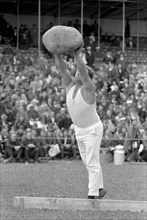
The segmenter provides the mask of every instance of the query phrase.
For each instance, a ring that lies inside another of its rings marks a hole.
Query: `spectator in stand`
[[[58,144],[58,145],[60,149],[60,154],[62,160],[64,157],[64,148],[62,143],[63,135],[63,134],[59,127],[58,127],[55,123],[53,127],[55,136],[56,144]]]
[[[122,70],[122,72],[125,72],[126,71],[127,61],[123,53],[121,51],[116,60],[116,65],[119,65],[120,63]]]
[[[93,24],[91,26],[91,32],[94,32],[94,34],[97,38],[98,34],[98,26],[99,26],[97,22],[97,20],[94,20]],[[100,36],[102,32],[101,26],[100,29]]]
[[[107,32],[103,34],[101,40],[102,42],[109,43],[110,41],[110,37],[108,33]]]
[[[70,21],[72,20],[68,21],[67,26],[74,27],[74,25],[72,21]]]
[[[146,117],[143,123],[142,122],[142,127],[145,131],[147,134],[147,115]]]
[[[104,55],[103,62],[107,64],[109,63],[109,61],[113,62],[114,61],[114,57],[113,57],[111,52],[109,51]]]
[[[47,132],[43,129],[42,128],[40,132],[39,143],[39,155],[42,157],[48,157],[48,151],[50,148],[47,142]]]
[[[147,112],[146,103],[142,102],[138,109],[138,115],[140,118],[140,120],[142,123],[145,122],[145,121],[147,117]]]
[[[76,19],[74,24],[74,28],[76,28],[79,32],[81,30],[81,26],[79,20],[80,19]]]
[[[26,133],[25,138],[22,140],[21,145],[23,149],[24,147],[24,151],[25,157],[26,162],[30,162],[28,163],[32,162],[32,160],[35,162],[39,162],[39,163],[41,162],[39,158],[39,149],[37,140],[35,140],[32,136],[32,131],[29,127],[26,131]]]
[[[90,36],[89,37],[85,39],[85,50],[87,47],[91,47],[91,51],[94,53],[95,52],[96,44],[96,38],[94,34],[94,32],[91,32]]]
[[[90,36],[91,31],[91,27],[90,26],[87,22],[87,20],[84,20],[83,25],[83,36],[84,40],[85,38]]]
[[[6,147],[5,152],[4,159],[7,159],[3,161],[6,163],[13,162],[14,160],[18,162],[21,162],[22,160],[21,155],[22,157],[23,149],[21,146],[20,140],[17,138],[17,134],[14,132],[12,132],[6,143]]]
[[[65,108],[61,108],[60,112],[56,114],[55,120],[58,126],[61,130],[64,129],[69,129],[70,126],[72,122],[70,121],[72,120],[67,117],[67,110]]]
[[[6,114],[2,114],[0,120],[0,130],[2,130],[4,128],[9,128],[9,124],[7,120],[8,116],[7,118]]]
[[[19,116],[18,114],[14,123],[14,126],[15,130],[18,130],[21,126],[24,130],[29,127],[29,123],[27,119],[28,118],[24,118],[26,117],[22,114],[19,114]]]
[[[31,41],[30,32],[27,26],[28,25],[25,25],[21,24],[19,32],[19,39],[20,45],[20,49],[27,50],[30,46]]]
[[[139,127],[137,119],[134,116],[132,119],[132,122],[128,129],[124,142],[125,153],[126,157],[126,161],[138,161],[138,152],[140,141],[141,136]]]
[[[86,49],[86,58],[87,64],[88,66],[93,67],[94,63],[94,53],[89,45]]]
[[[34,107],[35,106],[31,105],[28,110],[27,112],[29,121],[31,120],[36,121],[36,119],[40,118],[39,117],[38,111],[34,109]]]
[[[130,27],[129,20],[127,20],[125,30],[125,37],[127,40],[130,36]]]
[[[8,139],[9,134],[7,129],[5,128],[3,128],[0,133],[0,152],[3,156],[5,154],[6,144],[6,143]]]
[[[0,45],[4,45],[5,43],[5,41],[2,35],[0,33]]]
[[[108,61],[108,66],[107,70],[108,80],[107,78],[108,82],[108,87],[111,87],[112,83],[112,82],[116,81],[116,82],[119,86],[119,75],[116,68],[114,64],[114,62],[110,61]]]
[[[24,137],[25,129],[24,130],[23,126],[20,126],[16,131],[18,140],[20,140],[20,143],[22,141]]]
[[[147,132],[143,132],[142,136],[142,140],[140,145],[139,154],[140,152],[140,157],[141,161],[146,162],[147,162]]]
[[[37,24],[33,24],[30,32],[31,40],[32,47],[37,47],[38,45],[38,29],[36,25]]]
[[[116,132],[117,130],[116,131],[116,127],[111,121],[107,122],[109,123],[108,128],[105,132],[105,137],[104,135],[105,143],[105,147],[108,148],[112,147],[113,148],[118,145],[118,141],[119,137]]]
[[[63,131],[62,150],[62,157],[65,158],[65,157],[67,158],[71,158],[76,159],[77,157],[77,155],[76,150],[77,152],[77,147],[75,143],[76,143],[74,137],[73,139],[73,134],[70,130],[70,133],[68,128],[68,130],[66,129],[63,130]]]

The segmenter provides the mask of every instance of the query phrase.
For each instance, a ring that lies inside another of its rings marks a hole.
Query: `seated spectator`
[[[143,162],[147,162],[147,133],[143,132],[142,137],[142,139],[139,150],[140,156],[141,161]]]
[[[132,123],[129,127],[127,132],[126,135],[124,142],[125,153],[126,157],[126,161],[138,161],[138,152],[140,141],[140,131],[138,122],[136,118],[132,118]]]
[[[138,109],[138,116],[139,116],[142,123],[145,122],[145,121],[147,117],[147,112],[146,103],[142,102]]]
[[[39,163],[41,162],[39,158],[39,149],[37,140],[34,139],[32,135],[32,131],[31,129],[27,129],[26,132],[25,138],[22,140],[21,145],[23,149],[24,147],[25,160],[30,163],[33,159],[34,162],[39,162]]]
[[[23,114],[19,114],[18,116],[17,114],[17,117],[13,125],[14,125],[16,131],[17,130],[21,127],[22,128],[23,128],[24,131],[29,125],[27,118],[26,120]]]
[[[8,118],[6,114],[2,114],[0,120],[0,132],[3,128],[8,127],[9,129],[9,124],[7,120],[7,118]]]
[[[19,127],[16,131],[17,132],[17,136],[18,140],[22,141],[25,135],[23,134],[25,134],[25,130],[22,125],[20,126]]]
[[[0,152],[3,156],[5,154],[6,144],[6,143],[8,139],[8,130],[5,128],[3,128],[0,133]]]
[[[147,134],[147,115],[145,119],[146,120],[142,123],[142,127],[145,131]]]
[[[12,111],[14,110],[10,107],[7,107],[6,105],[5,109],[5,113],[7,117],[7,121],[9,125],[10,128],[12,125],[14,125],[15,119],[15,111]],[[10,108],[11,108],[11,109],[10,110]]]
[[[20,141],[17,137],[17,134],[14,132],[12,132],[6,143],[6,147],[5,152],[4,159],[7,159],[4,162],[6,163],[15,161],[20,162],[22,161],[22,158],[21,158],[23,151],[23,147],[22,149]]]
[[[72,123],[70,118],[67,117],[67,113],[65,108],[61,108],[60,112],[56,114],[55,120],[57,124],[60,129],[68,129],[70,127],[71,123]]]
[[[105,56],[104,54],[103,62],[107,64],[110,62],[108,61],[113,62],[114,61],[114,57],[113,57],[111,52],[108,51],[106,54]]]
[[[40,134],[39,141],[38,139],[39,143],[39,153],[40,157],[48,157],[49,155],[48,156],[48,151],[50,148],[47,140],[48,136],[47,138],[47,132],[43,129],[41,129]]]
[[[34,121],[39,118],[39,116],[38,111],[35,110],[33,105],[32,104],[27,112],[29,121],[31,120],[35,120]]]
[[[57,157],[62,159],[64,158],[62,142],[62,133],[58,127],[57,125],[53,125],[52,123],[52,127],[50,124],[50,127],[47,132],[47,139],[46,141],[49,147],[49,151],[48,152],[51,159],[53,159],[57,158]],[[52,152],[52,150],[54,151],[54,155],[51,155],[50,153],[50,149]],[[56,150],[57,149],[58,147],[58,150]],[[55,148],[55,151],[54,150]]]
[[[117,133],[116,132],[116,126],[112,123],[110,121],[108,128],[105,132],[105,137],[104,135],[105,143],[105,147],[108,148],[113,147],[114,149],[116,145],[117,147],[118,143],[119,137]]]
[[[62,157],[65,158],[69,158],[73,157],[71,158],[75,159],[77,158],[77,146],[75,140],[74,134],[71,128],[70,130],[64,129],[63,132],[63,136],[62,145],[63,143],[62,147],[63,145],[62,152]]]

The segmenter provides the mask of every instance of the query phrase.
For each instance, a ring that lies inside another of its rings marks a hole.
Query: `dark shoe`
[[[91,196],[89,194],[87,198],[90,199],[99,199],[99,196]]]
[[[88,197],[86,198],[91,199],[102,199],[105,195],[107,192],[106,190],[102,188],[103,189],[99,189],[99,196],[94,196],[88,195]]]
[[[102,188],[103,189],[99,189],[99,199],[102,199],[105,195],[107,192],[106,190]]]

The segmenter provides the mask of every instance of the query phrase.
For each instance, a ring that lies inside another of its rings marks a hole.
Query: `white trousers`
[[[103,126],[101,121],[99,121],[99,122],[91,126],[84,128],[80,128],[76,126],[75,127],[75,133],[78,145],[79,150],[82,160],[86,167],[88,171],[88,176],[89,180],[88,187],[89,190],[88,195],[97,196],[99,195],[99,189],[102,188],[103,188],[103,178],[102,171],[99,159],[99,152],[102,138],[103,132]]]

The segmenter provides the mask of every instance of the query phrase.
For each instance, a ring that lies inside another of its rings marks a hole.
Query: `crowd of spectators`
[[[13,51],[8,55],[3,53],[0,57],[0,150],[1,156],[4,162],[10,162],[14,161],[25,162],[29,162],[33,160],[37,162],[41,162],[40,158],[44,157],[53,158],[59,158],[63,159],[68,158],[78,159],[80,158],[74,134],[74,127],[67,110],[65,99],[65,91],[61,82],[61,75],[54,61],[54,57],[50,60],[48,56],[43,54],[39,58],[37,55],[25,52],[24,54],[18,53],[14,54]],[[125,149],[126,161],[138,160],[147,161],[147,66],[139,65],[128,62],[124,54],[120,51],[113,53],[109,50],[102,58],[102,62],[96,65],[96,60],[100,55],[100,51],[95,45],[94,35],[92,34],[89,42],[85,42],[85,47],[81,55],[85,63],[94,68],[95,72],[93,79],[96,89],[96,97],[97,111],[104,125],[104,132],[102,144],[102,148],[113,148],[118,145],[123,145]],[[63,56],[73,76],[76,69],[73,57],[65,55]]]

